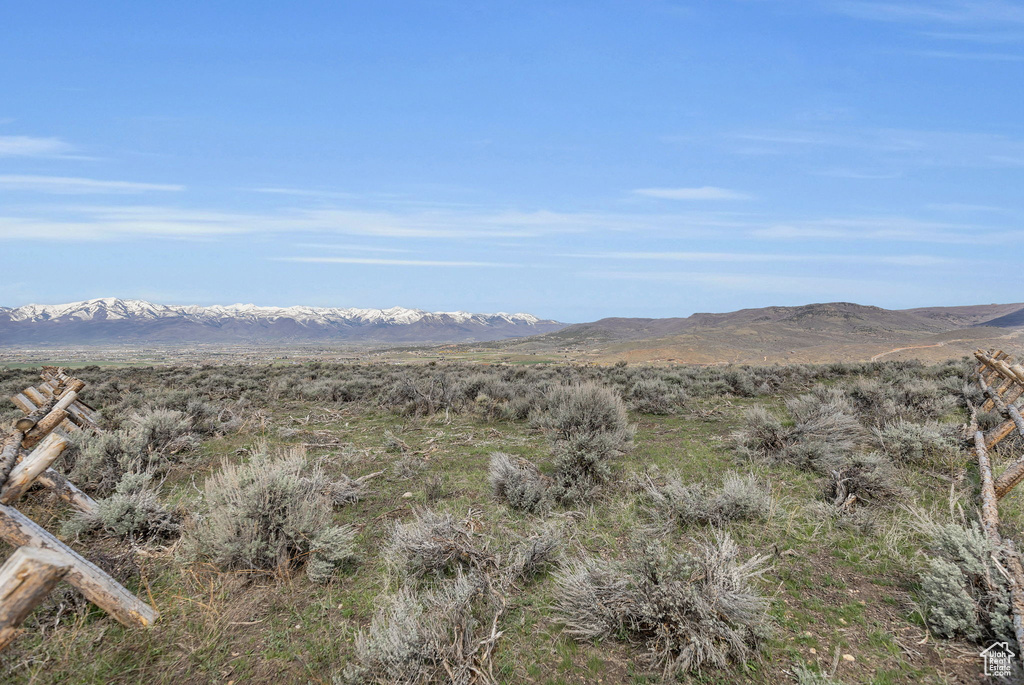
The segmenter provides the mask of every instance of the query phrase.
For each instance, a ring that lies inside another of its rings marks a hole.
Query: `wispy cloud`
[[[815,299],[856,299],[868,296],[875,298],[891,293],[894,288],[907,289],[906,283],[844,278],[738,273],[653,272],[647,271],[586,271],[577,273],[582,277],[630,281],[671,283],[708,287],[740,292],[798,295],[807,298],[809,293]]]
[[[607,216],[540,211],[530,212],[496,211],[489,212],[437,211],[424,210],[408,212],[322,209],[289,209],[264,213],[252,213],[198,210],[153,206],[66,206],[44,208],[28,216],[0,216],[0,237],[19,240],[113,240],[137,237],[158,237],[191,239],[257,233],[281,235],[310,234],[333,234],[353,236],[434,240],[483,240],[517,238],[533,238],[556,233],[579,233],[601,226],[609,228],[608,222],[615,220]],[[617,226],[625,230],[630,226],[624,217]]]
[[[979,52],[946,51],[942,50],[926,50],[922,51],[912,51],[907,54],[928,58],[939,59],[947,59],[971,61],[1019,62],[1024,61],[1024,54]]]
[[[958,25],[1024,23],[1024,9],[1019,2],[1007,0],[930,0],[926,2],[892,0],[888,1],[864,0],[832,0],[826,6],[848,15],[864,19],[888,22],[925,22]]]
[[[154,191],[166,192],[182,191],[186,188],[181,185],[100,180],[86,178],[22,175],[0,175],[0,188],[56,194],[91,194],[114,193],[138,193]]]
[[[16,136],[0,136],[0,157],[64,157],[74,151],[74,147],[59,138],[51,137],[35,137],[20,135]]]
[[[733,153],[743,155],[803,155],[816,158],[821,155],[823,148],[834,148],[846,151],[847,164],[880,167],[897,174],[906,169],[935,167],[986,168],[1004,168],[1024,165],[1024,139],[998,134],[957,131],[945,131],[877,128],[852,128],[841,130],[771,130],[734,132],[724,137]]]
[[[665,188],[650,188],[636,189],[631,192],[641,196],[662,199],[691,201],[712,200],[742,200],[751,199],[750,195],[733,190],[710,186],[701,187]]]
[[[524,249],[542,240],[555,240],[566,246],[574,237],[602,233],[654,238],[720,241],[726,235],[732,240],[841,242],[854,241],[991,244],[1003,240],[1019,240],[1024,230],[997,225],[990,214],[984,221],[965,220],[962,214],[945,221],[904,216],[831,216],[794,218],[775,214],[724,211],[626,212],[580,212],[430,209],[378,211],[347,209],[285,209],[256,212],[219,211],[151,205],[95,205],[50,203],[33,207],[0,210],[0,238],[15,241],[122,241],[149,237],[187,240],[228,238],[247,234],[286,238],[291,246],[298,243],[318,246],[313,249],[337,251],[388,252],[418,249],[424,242],[448,241],[479,245],[498,252],[512,240]],[[343,235],[348,241],[333,242]]]
[[[489,262],[483,261],[460,261],[392,259],[374,258],[336,257],[280,257],[271,259],[277,261],[307,263],[336,264],[374,265],[385,266],[413,266],[436,267],[477,267],[500,268],[521,267],[523,264]]]
[[[814,175],[837,178],[841,178],[857,180],[887,180],[901,177],[902,173],[892,172],[880,172],[860,171],[851,169],[835,168],[814,172]]]
[[[994,244],[1004,240],[1018,240],[1024,237],[1024,232],[1016,229],[993,229],[974,224],[927,221],[898,216],[891,217],[832,218],[775,223],[751,229],[749,237],[764,240],[877,241],[882,242],[914,242],[944,244]]]
[[[410,249],[387,247],[345,244],[311,243],[299,243],[297,247],[313,249],[345,251],[372,252],[395,253],[404,253],[413,252]]]
[[[967,213],[985,212],[988,213],[1002,213],[1007,211],[1005,208],[996,206],[965,203],[937,203],[925,205],[925,208],[930,210],[950,212]]]
[[[836,263],[931,267],[964,262],[931,255],[856,255],[810,254],[735,253],[719,252],[645,252],[611,251],[609,252],[566,254],[561,256],[573,258],[590,259],[641,260],[706,263]]]
[[[251,192],[266,194],[281,195],[310,198],[331,199],[352,199],[357,197],[355,194],[343,192],[307,189],[299,189],[275,187],[247,188]]]
[[[930,38],[942,40],[971,43],[1002,44],[1024,43],[1024,32],[978,31],[924,31],[920,34]]]

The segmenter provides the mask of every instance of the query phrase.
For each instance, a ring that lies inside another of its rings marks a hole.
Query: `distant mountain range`
[[[570,325],[521,313],[476,314],[465,312],[430,312],[414,309],[344,309],[297,306],[281,308],[239,304],[226,306],[166,306],[143,301],[106,298],[60,305],[33,305],[0,309],[0,347],[211,343],[216,344],[288,344],[292,343],[402,345],[458,343],[477,348],[594,361],[616,360],[715,363],[795,362],[915,357],[935,360],[969,353],[974,347],[998,344],[1007,348],[1024,344],[1024,303],[891,310],[845,302],[747,309],[726,313],[700,313],[684,318],[610,318]]]
[[[221,306],[168,306],[137,300],[104,298],[59,305],[30,305],[14,308],[0,308],[0,346],[35,344],[240,343],[338,342],[402,343],[406,344],[486,341],[535,335],[562,329],[566,324],[523,313],[476,314],[465,312],[433,312],[397,307],[388,309],[322,308],[301,306],[287,307],[261,307],[249,304]]]

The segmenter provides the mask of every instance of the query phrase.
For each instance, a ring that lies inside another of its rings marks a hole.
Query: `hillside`
[[[988,340],[999,339],[1011,348],[1022,331],[1014,329],[1024,325],[1024,304],[1007,304],[891,310],[851,303],[822,303],[793,307],[771,307],[716,314],[698,313],[686,318],[645,319],[641,318],[609,318],[591,323],[571,325],[546,335],[491,344],[506,350],[535,353],[557,353],[578,359],[700,363],[828,362],[911,356],[934,360],[962,356]]]
[[[994,319],[988,321],[983,325],[998,327],[1017,327],[1024,326],[1024,308],[1022,308]]]

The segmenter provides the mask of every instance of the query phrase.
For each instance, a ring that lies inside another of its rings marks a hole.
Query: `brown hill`
[[[741,310],[721,314],[700,313],[684,318],[649,319],[637,318],[613,318],[569,326],[559,331],[516,341],[504,341],[493,344],[509,351],[552,353],[583,360],[608,361],[622,359],[633,361],[706,363],[825,362],[914,357],[934,360],[963,356],[979,346],[999,344],[1011,349],[1024,332],[1024,305],[1018,303],[952,307],[936,307],[896,310],[841,302]]]

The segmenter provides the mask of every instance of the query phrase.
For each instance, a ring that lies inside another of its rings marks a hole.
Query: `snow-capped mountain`
[[[482,341],[533,335],[561,329],[565,324],[523,313],[476,314],[462,311],[434,312],[398,307],[387,309],[327,308],[302,306],[282,307],[263,307],[250,304],[218,305],[206,307],[194,305],[178,306],[156,304],[140,300],[102,298],[59,305],[29,305],[13,308],[0,308],[0,345],[93,343],[264,342],[336,341],[341,342],[449,342]]]

